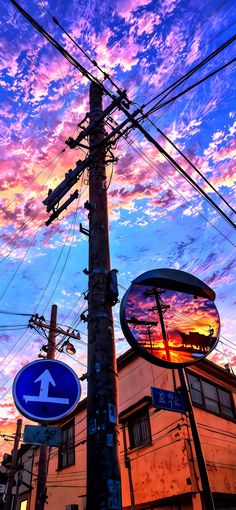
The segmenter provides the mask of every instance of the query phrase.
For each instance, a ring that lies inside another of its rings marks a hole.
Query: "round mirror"
[[[143,357],[155,364],[171,367],[189,365],[207,356],[216,346],[219,335],[219,316],[213,300],[209,298],[208,288],[202,281],[202,287],[198,285],[200,281],[187,273],[180,271],[177,276],[181,273],[184,277],[182,283],[178,279],[178,286],[174,277],[172,286],[170,278],[165,284],[165,278],[146,278],[138,277],[130,287],[123,298],[121,305],[121,324],[125,337],[133,347],[137,349]],[[186,274],[193,284],[190,291],[186,284]],[[175,270],[171,270],[171,275],[175,277]]]

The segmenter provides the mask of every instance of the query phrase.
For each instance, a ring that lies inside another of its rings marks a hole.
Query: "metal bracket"
[[[108,270],[107,270],[104,268],[95,268],[89,273],[92,277],[93,274],[104,274],[106,276],[108,274]]]
[[[83,223],[80,223],[79,228],[80,232],[84,234],[85,235],[89,236],[90,235],[89,230],[83,227],[82,224]]]
[[[109,314],[105,312],[98,312],[96,313],[91,316],[92,319],[101,318],[106,318],[110,319],[111,318]]]
[[[96,208],[96,204],[93,204],[91,203],[87,200],[84,204],[84,208],[85,208],[90,211],[94,211]]]
[[[84,322],[88,322],[88,314],[87,317],[83,311],[80,316],[80,319]]]

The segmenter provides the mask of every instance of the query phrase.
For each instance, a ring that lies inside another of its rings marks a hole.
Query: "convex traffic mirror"
[[[218,312],[214,303],[215,295],[214,291],[203,282],[189,273],[172,269],[156,269],[144,273],[135,279],[122,299],[120,311],[121,326],[124,334],[130,345],[136,349],[142,357],[154,364],[169,367],[190,365],[207,356],[216,346],[219,336],[220,324]]]

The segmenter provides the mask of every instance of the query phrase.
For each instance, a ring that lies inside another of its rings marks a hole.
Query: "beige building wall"
[[[154,366],[129,351],[119,358],[118,366],[119,372],[120,450],[123,508],[142,510],[146,509],[185,510],[203,510],[200,494],[201,485],[189,421],[185,414],[163,410],[156,410],[152,405],[150,388],[153,386],[172,391],[179,387],[178,372]],[[236,502],[236,420],[223,418],[198,406],[194,407],[212,490],[219,495],[219,503],[217,507],[221,510],[236,509],[231,503],[225,507],[220,502],[224,494],[235,494]],[[73,465],[61,469],[58,464],[58,448],[51,448],[48,469],[47,489],[48,501],[47,510],[68,510],[78,508],[69,505],[78,505],[79,510],[85,510],[86,506],[86,400],[79,403],[77,410],[66,422],[74,420],[75,430],[75,460]],[[188,371],[232,392],[236,390],[235,377],[208,361],[202,361]],[[129,424],[131,418],[146,409],[149,413],[151,432],[151,441],[143,446],[133,447],[130,443],[130,435]],[[36,490],[33,490],[30,507],[26,510],[34,510]],[[37,453],[35,459],[34,472],[37,472]]]

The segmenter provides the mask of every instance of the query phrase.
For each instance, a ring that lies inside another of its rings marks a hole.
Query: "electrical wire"
[[[114,98],[113,93],[108,90],[100,80],[95,77],[88,71],[71,55],[41,26],[15,1],[17,0],[9,0],[25,18],[29,21],[31,25],[47,39],[51,44],[57,48],[57,49],[70,64],[80,71],[80,73],[90,81],[90,82],[97,83],[107,95],[113,99]]]
[[[62,256],[66,246],[67,241],[70,235],[73,225],[75,214],[74,212],[70,227],[67,233],[66,238],[63,244],[59,253],[53,269],[48,280],[46,285],[35,308],[36,312],[38,310],[39,306],[43,299],[45,294],[47,291],[51,281],[54,275],[57,268],[59,262]]]
[[[72,237],[68,251],[67,255],[64,262],[61,272],[58,278],[52,294],[51,295],[43,311],[43,315],[44,314],[52,299],[58,287],[60,281],[63,274],[70,255],[71,250],[75,235],[75,231],[77,216],[80,203],[80,199],[82,195],[86,190],[87,186],[85,187],[83,193],[82,191],[83,179],[82,179],[80,192],[79,195],[79,199],[77,203],[76,212],[75,210],[73,221],[72,223],[70,232],[72,232]]]
[[[77,42],[64,28],[55,17],[51,15],[52,14],[48,11],[47,11],[50,16],[55,24],[60,27],[62,31],[73,43],[82,53],[90,62],[96,68],[103,74],[104,80],[109,80],[112,85],[116,88],[119,93],[121,92],[120,88],[118,87],[109,74],[103,71],[103,70],[94,59],[91,59],[90,57],[84,50]]]
[[[182,167],[154,138],[150,135],[148,131],[141,126],[137,120],[131,118],[130,120],[134,127],[139,129],[142,132],[149,142],[151,142],[157,149],[173,167],[176,170],[191,184],[191,186],[197,190],[224,218],[230,225],[236,228],[236,226],[233,222],[230,217],[225,214],[224,212],[214,201],[192,178]]]
[[[30,317],[34,314],[30,313],[20,313],[8,311],[0,310],[0,314],[9,315],[24,316],[28,316]]]
[[[40,206],[37,210],[32,213],[22,225],[18,228],[17,229],[17,237],[24,230],[29,223],[39,215],[42,210],[44,210],[44,206]],[[39,190],[35,197],[36,200],[40,195],[41,191],[48,181],[59,162],[61,158],[64,151],[61,151],[58,157],[60,158],[53,167],[47,176],[45,181],[41,185]],[[0,263],[1,263],[7,258],[22,244],[25,239],[28,239],[28,235],[24,236],[26,237],[21,238],[19,242],[14,246],[10,249],[9,253],[8,253],[4,256],[1,258]],[[7,241],[8,242],[3,243],[3,244],[2,248],[6,248],[10,241],[13,237],[15,243],[16,232],[13,232],[9,237]],[[39,227],[37,227],[32,231],[34,232]]]
[[[174,101],[180,97],[181,97],[186,93],[198,86],[207,80],[215,75],[222,70],[223,70],[229,66],[236,62],[236,58],[234,58],[210,73],[190,86],[185,89],[181,92],[175,96],[172,97],[168,100],[164,102],[159,103],[147,112],[145,112],[145,117],[169,104],[174,102]]]
[[[151,123],[162,136],[173,146],[176,150],[200,176],[208,185],[219,197],[231,210],[236,215],[236,211],[214,186],[212,184],[200,171],[189,159],[176,145],[173,141],[171,141],[169,137],[159,128],[154,124],[154,122],[149,119]]]
[[[177,87],[198,71],[200,69],[207,63],[209,62],[223,51],[236,40],[236,36],[234,35],[223,43],[206,57],[202,61],[192,68],[184,75],[177,79],[177,80],[167,87],[161,92],[155,95],[155,96],[142,106],[142,110],[148,106],[158,98],[167,92],[167,93],[161,101],[168,95]],[[148,116],[152,109],[145,113]],[[202,79],[200,83],[206,79],[211,75]],[[195,87],[198,82],[192,85],[191,88]],[[160,103],[158,103],[152,108],[154,108]],[[218,70],[212,72],[215,74]],[[162,106],[165,105],[161,102]],[[186,92],[182,92],[181,95],[184,93]],[[221,67],[218,69],[221,70]],[[228,65],[230,64],[225,64]]]
[[[41,224],[37,229],[35,234],[32,239],[24,254],[24,255],[21,260],[12,276],[7,285],[2,293],[0,297],[0,301],[2,300],[4,296],[14,279],[16,275],[22,264],[30,249],[33,245],[35,241],[37,234],[38,234],[41,227]]]
[[[217,6],[207,17],[206,19],[205,19],[200,23],[198,25],[193,31],[191,31],[187,37],[186,41],[188,41],[189,40],[191,36],[195,36],[195,35],[200,28],[208,22],[210,18],[220,10],[221,10],[224,5],[229,1],[225,0]],[[159,65],[163,64],[164,61],[170,58],[171,55],[180,47],[181,47],[182,41],[180,41],[171,51],[166,54],[166,55],[161,61]],[[215,36],[209,39],[209,43],[213,41],[223,33],[223,32],[228,30],[231,26],[232,25],[230,25],[223,31],[218,32]],[[144,77],[148,77],[150,82],[150,80],[155,72],[155,71],[152,73],[146,73],[142,74],[142,79],[144,79]],[[197,50],[193,52],[193,56],[197,54]],[[174,67],[173,73],[175,73],[175,69]]]
[[[227,236],[212,222],[200,211],[194,206],[190,200],[186,199],[184,195],[175,187],[174,182],[172,178],[164,176],[163,173],[156,164],[153,163],[151,159],[147,156],[143,150],[138,147],[134,148],[133,146],[133,142],[131,142],[131,145],[134,151],[138,153],[155,172],[156,173],[180,196],[184,199],[184,201],[190,205],[191,205],[192,209],[206,221],[212,227],[216,230],[218,234],[219,234],[233,246],[236,247],[236,244]],[[172,186],[169,181],[173,182]]]
[[[66,94],[68,102],[69,107],[72,115],[76,124],[77,124],[77,120],[74,112],[72,108],[72,105],[69,92],[64,74],[63,73],[60,61],[58,57],[58,54],[55,47],[53,47],[59,69],[61,74],[64,87],[65,91],[66,89]],[[50,14],[43,2],[41,1],[40,3],[43,10],[45,10],[50,17],[52,16]],[[49,31],[49,26],[46,18],[46,22],[48,31]]]
[[[17,195],[23,195],[24,192],[30,187],[31,187],[34,182],[39,178],[41,174],[45,172],[48,167],[59,157],[67,150],[67,147],[61,149],[46,165],[42,170],[40,170],[38,174],[31,179],[25,188],[24,188],[19,192],[17,192]],[[8,208],[11,204],[15,203],[15,199],[11,199],[13,200],[7,201],[8,205]]]

